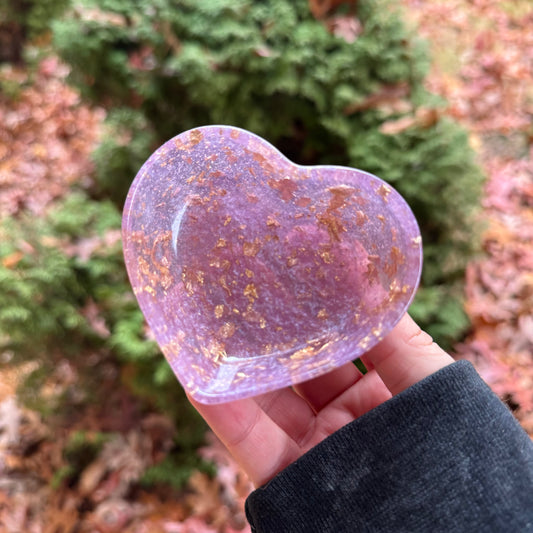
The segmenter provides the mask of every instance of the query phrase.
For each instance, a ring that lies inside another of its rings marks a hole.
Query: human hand
[[[224,404],[208,405],[198,403],[191,399],[192,403],[245,471],[256,486],[263,485],[292,462],[334,432],[403,390],[451,363],[453,359],[434,343],[429,335],[422,331],[412,319],[406,314],[386,338],[362,357],[368,372],[363,376],[353,363],[348,363],[327,374],[301,384],[264,394],[258,397],[239,400]]]

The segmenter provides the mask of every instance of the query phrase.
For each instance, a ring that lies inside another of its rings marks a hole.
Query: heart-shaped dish
[[[251,396],[312,379],[356,358],[378,343],[396,324],[409,307],[419,282],[422,260],[422,245],[418,225],[407,203],[389,184],[366,172],[339,166],[301,166],[294,164],[263,139],[245,130],[226,126],[206,126],[185,132],[163,144],[144,164],[131,186],[124,210],[123,225],[124,254],[132,287],[152,332],[181,384],[191,396],[202,403],[218,403]]]

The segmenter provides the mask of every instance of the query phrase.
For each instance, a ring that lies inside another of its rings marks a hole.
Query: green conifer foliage
[[[462,334],[468,325],[461,303],[461,286],[465,265],[478,243],[472,214],[478,204],[482,179],[464,131],[439,111],[444,105],[422,87],[429,60],[422,42],[406,26],[391,0],[359,0],[355,9],[346,6],[334,15],[357,22],[350,33],[339,34],[331,27],[337,19],[315,20],[306,0],[151,0],[79,0],[70,15],[54,25],[56,49],[72,69],[71,78],[86,98],[110,109],[108,128],[112,133],[95,154],[100,188],[120,205],[138,166],[158,144],[187,129],[201,125],[218,123],[244,127],[266,138],[299,164],[342,164],[370,171],[393,184],[410,203],[422,228],[425,250],[425,266],[422,288],[411,312],[445,346]],[[411,117],[412,124],[390,135],[386,125]],[[434,121],[417,121],[419,111],[434,110]]]
[[[13,364],[28,361],[37,361],[36,370],[21,391],[23,399],[47,412],[62,403],[59,397],[51,407],[44,404],[38,394],[40,385],[51,375],[63,359],[69,360],[79,373],[79,380],[74,385],[82,395],[98,390],[106,364],[130,365],[130,384],[138,394],[176,416],[186,401],[154,341],[149,340],[142,315],[130,287],[124,266],[120,236],[120,212],[111,202],[90,200],[85,194],[74,192],[47,213],[46,217],[36,219],[26,214],[0,222],[0,352]]]
[[[173,478],[185,480],[193,468],[208,468],[194,452],[203,442],[206,426],[186,398],[154,341],[149,339],[142,314],[131,290],[124,265],[120,235],[121,212],[108,200],[93,200],[83,193],[73,191],[40,219],[25,213],[0,221],[0,352],[3,366],[32,361],[34,370],[20,383],[17,399],[44,415],[58,414],[67,416],[88,402],[102,404],[104,395],[121,380],[147,406],[170,415],[179,429],[166,470],[166,478],[162,473],[165,468],[149,470],[144,481],[148,484]],[[60,386],[56,395],[42,395],[43,385],[57,379],[58,370],[66,360],[77,377],[72,383]],[[57,472],[54,483],[59,484],[80,473],[80,467],[75,456],[69,456],[65,469]],[[72,443],[80,446],[82,452],[86,441],[81,437]]]

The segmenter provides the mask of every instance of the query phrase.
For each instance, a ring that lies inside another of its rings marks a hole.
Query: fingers
[[[358,418],[387,400],[391,398],[391,393],[385,385],[376,371],[370,371],[361,378],[356,387],[352,387],[330,404],[326,409],[332,408],[350,413],[350,418],[354,419]]]
[[[260,486],[293,461],[300,455],[298,447],[294,442],[261,408],[254,400],[250,398],[223,404],[211,405],[200,404],[189,398],[191,402],[246,472],[256,486]]]
[[[356,419],[376,407],[390,398],[391,394],[379,376],[374,370],[366,374],[359,379],[356,386],[347,388],[343,393],[328,404],[317,414],[314,434],[312,435],[310,441],[302,444],[306,451],[342,427]]]
[[[279,390],[274,391],[255,397],[255,401],[268,416],[272,420],[283,430],[288,434],[290,438],[298,444],[309,431],[313,425],[315,413],[307,402],[290,387],[287,387]]]
[[[434,343],[430,337],[406,314],[387,337],[363,356],[363,361],[370,370],[364,377],[351,362],[327,374],[296,386],[294,391],[288,388],[263,395],[254,399],[250,398],[217,405],[204,405],[189,399],[247,473],[256,486],[260,486],[300,456],[305,451],[341,427],[387,400],[390,396],[398,393],[451,363],[453,359]]]
[[[295,386],[294,388],[307,402],[316,413],[355,384],[363,376],[351,361],[350,362],[326,374]]]
[[[428,334],[422,331],[409,315],[405,315],[387,337],[363,356],[363,360],[369,367],[374,368],[393,395],[398,393],[453,362],[452,358],[437,345]]]

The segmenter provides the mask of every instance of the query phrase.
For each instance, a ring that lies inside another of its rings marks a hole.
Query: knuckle
[[[435,343],[432,337],[418,326],[416,328],[410,335],[406,340],[406,344],[414,348],[431,346]]]

